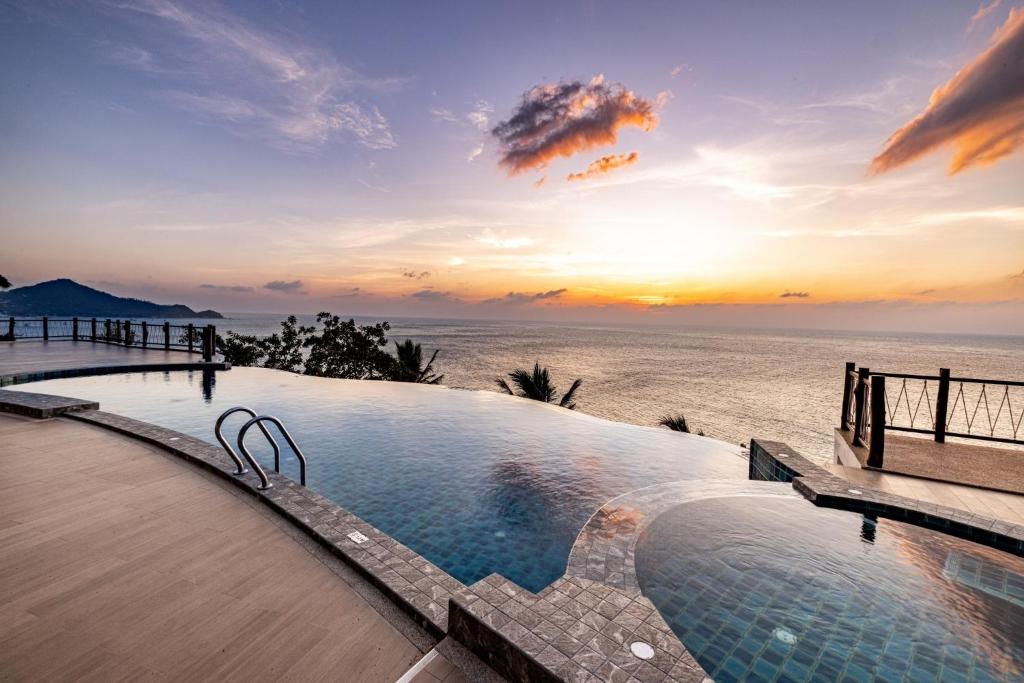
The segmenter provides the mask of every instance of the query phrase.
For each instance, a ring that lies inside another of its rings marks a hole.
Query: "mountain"
[[[213,310],[196,311],[182,304],[164,305],[139,299],[119,297],[78,283],[65,278],[0,292],[0,312],[9,316],[60,316],[138,318],[224,318],[221,314]]]

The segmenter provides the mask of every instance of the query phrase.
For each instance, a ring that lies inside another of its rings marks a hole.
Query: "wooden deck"
[[[283,522],[240,492],[138,441],[66,419],[40,420],[0,415],[0,644],[0,680],[295,680],[397,681],[421,656],[421,650],[396,625],[393,617],[386,619],[321,559],[286,530]]]
[[[197,363],[202,361],[202,356],[179,351],[166,351],[159,349],[145,349],[104,344],[85,341],[19,341],[15,342],[0,342],[0,376],[17,375],[27,373],[95,367],[180,363]]]
[[[932,439],[894,433],[886,431],[883,464],[880,471],[938,481],[996,490],[1014,494],[1024,494],[1024,447],[1014,445],[992,446],[986,442],[951,439],[939,444]],[[866,466],[869,448],[852,445],[853,433],[835,430],[835,454],[837,459],[848,465]]]

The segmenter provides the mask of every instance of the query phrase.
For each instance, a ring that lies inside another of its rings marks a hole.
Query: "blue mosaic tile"
[[[716,680],[827,681],[917,680],[963,682],[1024,680],[1024,606],[1018,603],[1016,590],[1024,579],[1024,559],[937,532],[885,519],[873,521],[874,535],[863,536],[864,517],[855,513],[816,507],[801,499],[737,498],[712,499],[685,504],[661,514],[640,536],[636,550],[637,573],[642,589],[705,670]]]

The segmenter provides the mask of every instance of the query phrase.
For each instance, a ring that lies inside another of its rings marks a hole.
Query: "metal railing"
[[[243,412],[252,417],[257,417],[256,411],[244,406],[237,406],[227,410],[220,415],[215,424],[215,437],[236,465],[235,475],[242,475],[248,472],[242,460],[222,434],[222,426],[227,417],[238,412]],[[259,428],[270,443],[274,452],[275,471],[279,472],[280,464],[280,448],[276,441],[263,424],[259,422]]]
[[[241,455],[260,479],[259,490],[266,490],[273,486],[263,468],[245,445],[244,440],[247,432],[253,425],[257,426],[272,445],[274,452],[274,471],[280,474],[280,448],[263,423],[270,422],[276,426],[295,455],[299,463],[301,485],[306,486],[306,458],[284,425],[278,418],[267,415],[258,415],[250,408],[243,406],[236,406],[222,413],[215,424],[215,433],[216,437],[236,466],[235,476],[245,474],[247,470],[238,455],[223,436],[222,426],[226,418],[235,412],[244,412],[252,417],[238,431],[237,445]]]
[[[847,362],[844,374],[843,399],[840,427],[843,431],[852,431],[853,446],[869,447],[868,466],[881,467],[883,462],[886,430],[931,435],[937,443],[944,443],[947,437],[1020,445],[1024,445],[1024,381],[982,379],[952,376],[948,368],[940,369],[938,375],[872,372],[869,368],[857,368],[853,362]]]
[[[147,349],[157,349],[202,354],[205,361],[212,361],[215,349],[216,329],[213,325],[199,326],[192,324],[176,325],[168,322],[160,323],[115,319],[81,318],[53,318],[45,316],[37,318],[8,318],[5,332],[0,334],[0,341],[38,340],[51,341],[84,341]]]

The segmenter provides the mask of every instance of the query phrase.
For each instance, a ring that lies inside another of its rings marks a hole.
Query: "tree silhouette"
[[[394,381],[430,384],[441,384],[444,375],[436,375],[433,371],[433,364],[439,351],[435,350],[429,360],[424,367],[423,362],[421,345],[413,343],[411,339],[406,339],[403,343],[395,342],[396,356],[390,378]]]
[[[659,421],[659,425],[666,427],[673,431],[688,433],[692,433],[685,417],[682,413],[672,415],[668,415],[664,417]],[[703,430],[698,430],[697,435],[704,436]]]
[[[561,398],[556,400],[557,394],[557,389],[551,381],[548,369],[540,367],[536,362],[532,372],[522,369],[517,369],[508,374],[509,378],[518,391],[514,391],[507,381],[503,378],[497,378],[496,383],[503,390],[509,394],[553,404],[572,410],[576,408],[575,395],[582,383],[582,379],[576,379],[568,391],[563,394]]]

